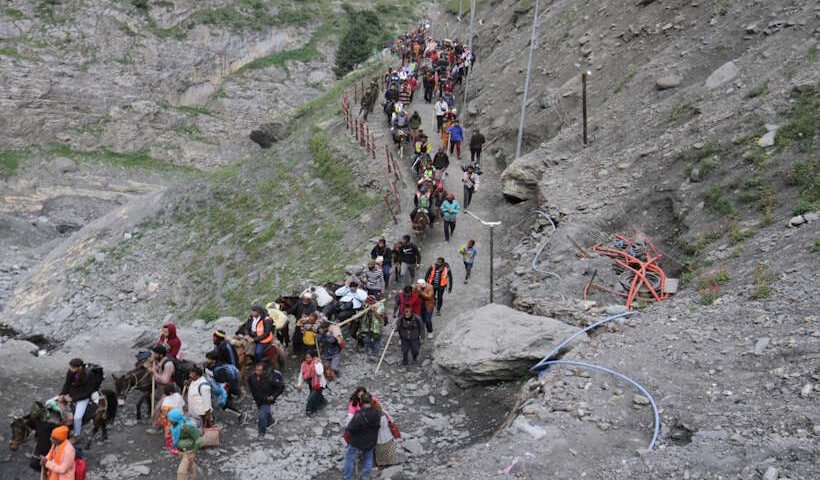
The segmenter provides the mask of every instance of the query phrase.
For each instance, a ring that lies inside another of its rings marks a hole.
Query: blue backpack
[[[208,383],[211,389],[211,397],[212,405],[223,410],[227,402],[228,397],[227,392],[223,386],[219,383],[214,380],[209,378]],[[201,386],[204,384],[200,384],[199,388],[199,392],[201,396]]]

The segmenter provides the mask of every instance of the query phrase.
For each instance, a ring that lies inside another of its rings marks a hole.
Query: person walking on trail
[[[218,364],[216,354],[212,351],[206,353],[206,358],[204,366],[205,374],[206,378],[211,378],[216,382],[220,384],[226,385],[227,396],[226,401],[222,409],[225,411],[230,411],[237,415],[239,424],[244,426],[246,414],[240,410],[236,405],[241,391],[241,374],[237,367],[231,364]]]
[[[382,267],[384,283],[385,285],[384,289],[387,290],[389,286],[390,275],[392,268],[392,257],[393,257],[391,249],[386,245],[386,241],[384,238],[380,238],[377,243],[370,251],[371,259],[374,260],[378,263],[380,258]]]
[[[40,458],[40,464],[42,468],[47,475],[43,477],[43,480],[75,480],[75,457],[76,453],[73,444],[68,440],[69,432],[68,426],[61,425],[51,430],[51,446],[48,454]]]
[[[436,131],[441,134],[444,123],[444,116],[447,111],[449,107],[447,103],[443,98],[444,97],[440,97],[434,105],[434,111],[436,119],[436,124],[437,126]]]
[[[378,357],[381,347],[381,335],[384,317],[384,300],[378,300],[372,296],[367,297],[367,304],[372,306],[371,310],[364,314],[356,333],[357,338],[364,346],[368,357]]]
[[[400,338],[402,357],[402,365],[406,366],[409,362],[409,355],[412,354],[412,362],[415,363],[419,355],[421,340],[421,332],[424,327],[423,322],[420,316],[414,314],[411,308],[407,307],[403,311],[402,315],[397,322],[397,328]]]
[[[377,264],[376,260],[370,260],[367,265],[367,268],[364,272],[367,294],[373,296],[377,299],[381,299],[382,296],[385,289],[385,279],[382,266]]]
[[[213,332],[212,339],[214,346],[212,351],[215,354],[216,366],[231,365],[238,368],[238,354],[234,346],[226,338],[226,331],[218,329]]]
[[[450,136],[450,146],[449,151],[451,156],[455,150],[457,154],[457,158],[461,160],[461,143],[464,137],[464,133],[459,121],[455,119],[452,124],[447,130]]]
[[[207,427],[211,426],[213,413],[211,395],[212,393],[210,384],[204,376],[202,369],[198,366],[193,366],[189,374],[190,382],[187,393],[188,414],[203,427]]]
[[[264,439],[268,427],[277,424],[273,414],[273,407],[277,399],[285,390],[284,380],[280,372],[273,370],[268,371],[264,363],[257,363],[247,379],[249,389],[258,408],[257,429],[257,439],[260,440]]]
[[[177,335],[176,325],[172,322],[167,322],[162,328],[160,336],[157,343],[166,347],[168,352],[167,356],[172,359],[180,358],[179,353],[183,344]]]
[[[394,304],[393,317],[398,318],[401,313],[407,308],[408,308],[412,311],[414,315],[421,315],[422,311],[422,299],[411,285],[407,285],[398,293],[396,295],[394,299]]]
[[[448,290],[452,294],[452,273],[449,264],[446,263],[443,257],[439,257],[433,265],[427,270],[426,277],[426,281],[433,286],[436,296],[436,315],[440,316],[443,303],[444,290]]]
[[[477,255],[477,251],[475,247],[475,240],[470,239],[465,245],[463,245],[458,249],[458,253],[462,255],[463,262],[465,267],[466,274],[465,275],[464,284],[468,284],[471,272],[473,266]]]
[[[168,412],[168,417],[172,439],[172,446],[180,452],[180,461],[177,473],[177,480],[194,480],[196,477],[196,471],[195,458],[201,446],[201,439],[200,432],[196,425],[189,419],[184,416],[181,410],[177,409],[173,409]]]
[[[480,158],[483,146],[486,141],[484,135],[480,131],[478,127],[476,127],[473,132],[470,138],[470,157],[471,163],[476,164],[476,165],[480,163]]]
[[[401,264],[400,273],[402,280],[402,284],[407,285],[415,277],[417,268],[421,267],[421,255],[417,246],[411,242],[410,235],[404,235],[399,250],[399,255]]]
[[[322,363],[316,355],[315,351],[310,351],[305,354],[304,359],[301,365],[296,387],[297,391],[301,392],[303,384],[307,384],[310,392],[308,398],[306,406],[306,415],[311,416],[326,406],[327,401],[323,395],[322,390],[328,385],[324,373],[324,368]]]
[[[325,367],[330,369],[335,376],[340,377],[341,373],[342,352],[345,346],[345,343],[339,327],[331,326],[329,322],[322,322],[319,326],[317,340],[318,351],[321,361],[324,363]],[[351,329],[355,332],[355,328]]]
[[[433,91],[435,85],[435,81],[432,74],[429,72],[424,75],[422,82],[424,93],[424,99],[427,104],[432,103]]]
[[[457,215],[461,212],[461,208],[453,193],[448,193],[447,198],[441,205],[441,213],[443,221],[445,241],[449,242],[451,236],[455,230]]]
[[[479,183],[480,183],[479,176],[475,171],[474,167],[471,165],[466,168],[466,170],[463,175],[462,179],[464,194],[464,209],[469,208],[473,194],[478,191]]]
[[[433,159],[433,166],[436,171],[441,172],[440,177],[441,175],[442,180],[444,178],[443,174],[449,166],[449,157],[444,146],[440,146],[438,150]]]
[[[432,318],[435,308],[435,294],[433,286],[425,281],[424,279],[418,279],[415,286],[414,291],[421,299],[421,317],[425,325],[428,336],[432,337],[433,328],[432,325]]]
[[[422,125],[422,119],[418,111],[414,110],[408,121],[411,132],[411,136],[415,139],[418,135],[418,133]]]
[[[354,467],[357,459],[361,456],[363,463],[361,477],[364,480],[370,479],[374,461],[374,450],[376,446],[381,422],[381,412],[375,408],[370,394],[363,394],[361,400],[361,410],[355,414],[346,427],[350,440],[345,456],[344,467],[344,480],[353,480]]]

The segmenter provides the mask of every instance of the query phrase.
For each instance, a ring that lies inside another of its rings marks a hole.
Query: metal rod
[[[493,303],[494,299],[494,273],[493,269],[494,257],[494,236],[493,234],[494,230],[494,226],[490,226],[490,263],[489,267],[490,285],[490,303]]]
[[[536,45],[537,35],[538,14],[540,1],[536,0],[534,8],[532,32],[531,37],[527,68],[524,85],[524,91],[522,100],[519,126],[516,150],[516,158],[520,158],[522,149],[524,127],[526,115],[526,106],[528,95],[528,88],[531,74],[533,54]]]
[[[587,91],[587,78],[590,72],[583,72],[581,76],[582,82],[582,112],[583,134],[583,145],[586,146],[588,145],[588,114]]]
[[[476,0],[471,0],[471,9],[469,30],[468,47],[470,51],[470,55],[472,55],[473,49],[474,25],[475,14],[476,8]],[[469,85],[469,70],[468,74],[465,78],[464,95],[464,99],[462,107],[462,111],[466,109],[468,89]],[[474,65],[470,65],[470,71],[474,71]]]

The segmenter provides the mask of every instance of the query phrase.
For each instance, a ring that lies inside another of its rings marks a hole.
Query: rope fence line
[[[367,152],[373,161],[377,160],[377,152],[378,148],[375,138],[375,133],[368,123],[352,112],[350,100],[350,91],[345,89],[341,103],[341,113],[345,121],[346,130]],[[386,168],[385,173],[389,193],[382,195],[385,205],[393,220],[394,224],[398,224],[397,216],[401,213],[401,199],[398,184],[406,185],[393,154],[385,143],[384,152]],[[356,82],[352,93],[355,102],[359,101],[364,91],[364,82]]]

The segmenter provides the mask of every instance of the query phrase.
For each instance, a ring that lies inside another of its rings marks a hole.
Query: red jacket
[[[414,291],[408,296],[402,291],[398,293],[394,299],[394,315],[403,312],[405,307],[410,307],[414,315],[421,315],[422,303],[421,297]]]
[[[158,343],[167,346],[168,350],[167,356],[170,358],[177,358],[182,345],[181,341],[177,335],[176,327],[173,322],[167,322],[164,326],[169,332],[167,337],[161,335]]]

